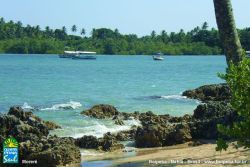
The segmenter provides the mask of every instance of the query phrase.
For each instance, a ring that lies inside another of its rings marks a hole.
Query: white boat
[[[84,51],[77,51],[77,54],[75,55],[73,55],[72,59],[82,59],[95,60],[96,58],[96,56],[92,56],[96,54],[96,52]]]
[[[153,56],[153,60],[159,60],[157,61],[161,60],[160,61],[164,60],[164,56],[163,58],[162,53],[157,53],[157,54]]]
[[[246,57],[249,58],[250,58],[250,51],[246,51]]]
[[[64,51],[64,53],[59,55],[60,58],[71,58],[78,53],[75,51]]]
[[[65,58],[80,59],[85,59],[94,60],[97,58],[94,56],[92,56],[96,54],[96,52],[84,51],[64,51],[64,54],[60,54],[59,57],[61,58]]]

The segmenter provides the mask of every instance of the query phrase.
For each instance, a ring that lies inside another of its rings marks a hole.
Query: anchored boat
[[[84,51],[64,51],[64,54],[59,55],[60,58],[65,58],[80,59],[95,60],[96,58],[96,56],[92,56],[96,54],[96,52]]]
[[[160,53],[157,53],[157,54],[153,56],[153,60],[155,60],[159,61],[160,59],[160,61],[164,60],[164,57],[162,55],[164,54]]]
[[[96,58],[96,56],[92,56],[96,54],[96,52],[84,51],[77,51],[78,54],[75,55],[71,58],[74,59],[80,59],[95,60]]]
[[[59,55],[60,58],[71,58],[78,53],[75,51],[64,51],[64,53]]]

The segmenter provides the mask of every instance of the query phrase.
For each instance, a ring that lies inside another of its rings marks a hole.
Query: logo
[[[8,138],[4,141],[3,146],[3,163],[7,164],[18,163],[18,143],[15,138],[11,137],[12,138]]]

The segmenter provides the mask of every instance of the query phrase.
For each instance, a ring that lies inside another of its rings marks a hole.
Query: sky
[[[122,34],[136,34],[140,36],[147,35],[151,33],[154,29],[158,34],[163,30],[170,32],[177,32],[181,29],[188,31],[197,26],[201,26],[203,22],[207,21],[210,27],[217,27],[214,12],[213,0],[0,0],[0,17],[4,17],[7,21],[11,20],[16,21],[21,21],[24,25],[29,24],[33,26],[40,25],[42,29],[49,25],[52,28],[61,28],[62,26],[66,26],[69,32],[73,24],[77,25],[78,29],[85,28],[87,35],[91,32],[92,28],[109,28],[113,29],[117,28]],[[232,1],[237,28],[241,28],[250,27],[250,13],[249,15],[250,0],[232,0]]]

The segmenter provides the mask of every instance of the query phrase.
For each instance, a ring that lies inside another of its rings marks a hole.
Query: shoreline
[[[235,158],[239,157],[246,161],[249,157],[249,149],[245,150],[241,148],[238,150],[231,148],[223,154],[215,150],[216,145],[214,141],[218,138],[217,124],[224,123],[227,125],[238,118],[237,114],[228,103],[231,97],[229,87],[225,84],[216,84],[212,85],[205,85],[193,90],[187,90],[181,95],[200,100],[203,103],[197,106],[192,115],[185,115],[181,117],[175,117],[168,114],[162,115],[154,114],[151,110],[145,113],[141,113],[137,111],[133,113],[120,112],[113,105],[102,104],[96,105],[89,109],[81,112],[81,114],[99,120],[111,119],[115,125],[124,125],[124,122],[133,119],[140,121],[140,125],[133,126],[128,130],[121,131],[116,133],[107,132],[103,136],[98,138],[92,135],[86,136],[86,135],[76,139],[69,137],[62,137],[52,136],[49,134],[51,130],[60,129],[60,126],[52,122],[44,121],[35,115],[30,111],[26,111],[19,107],[11,107],[7,115],[0,115],[0,123],[4,127],[0,127],[3,131],[0,137],[2,139],[11,136],[15,137],[19,141],[21,146],[21,158],[32,159],[37,158],[40,163],[47,163],[46,159],[49,158],[52,164],[62,164],[80,163],[86,166],[89,164],[100,166],[125,166],[133,164],[133,166],[147,166],[151,159],[153,164],[168,160],[177,160],[181,162],[191,160],[213,160],[216,158]],[[52,158],[54,153],[58,155],[57,159]],[[5,131],[14,127],[15,131]],[[29,152],[29,148],[34,148],[34,152]],[[135,143],[125,143],[130,140]],[[66,153],[68,157],[61,156]],[[208,96],[207,91],[213,96]],[[31,145],[30,140],[34,140]],[[60,161],[61,157],[63,161]]]
[[[198,165],[211,166],[216,165],[216,166],[220,165],[222,166],[226,164],[222,164],[228,162],[227,166],[232,165],[240,165],[247,166],[247,163],[249,163],[250,155],[250,150],[241,148],[237,150],[231,145],[227,151],[219,152],[215,150],[216,144],[212,141],[208,142],[199,146],[189,146],[189,143],[187,143],[171,146],[166,147],[148,148],[139,148],[141,149],[136,148],[134,155],[124,156],[124,152],[118,152],[104,153],[105,155],[101,157],[95,156],[82,156],[82,164],[87,166],[91,164],[98,163],[103,166],[107,165],[108,166],[124,166],[128,165],[132,166],[135,165],[135,166],[139,164],[143,166],[166,165],[172,165],[176,166],[191,165],[189,164],[200,166]],[[231,161],[235,161],[235,163],[230,164]]]

